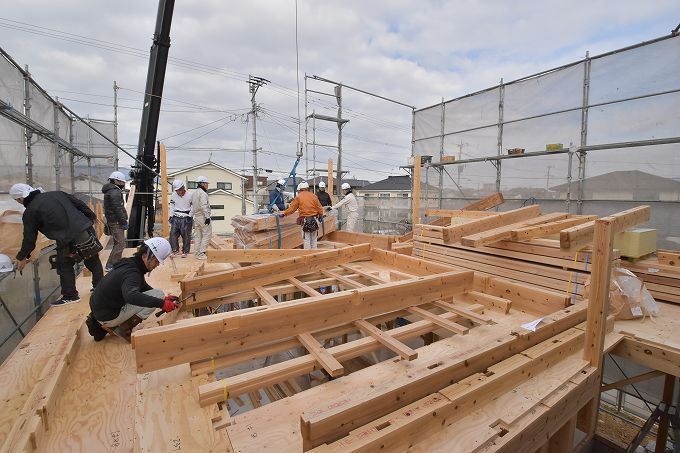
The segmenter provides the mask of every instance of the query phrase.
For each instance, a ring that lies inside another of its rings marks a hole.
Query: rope
[[[226,380],[224,379],[222,379],[223,391],[223,401],[227,401],[228,399],[229,392],[227,390]]]
[[[276,215],[276,219],[277,233],[278,237],[277,238],[277,248],[280,249],[281,249],[282,243],[281,233],[281,229],[279,217],[280,216]]]

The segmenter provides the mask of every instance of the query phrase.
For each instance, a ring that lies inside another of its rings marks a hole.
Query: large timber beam
[[[505,240],[511,239],[512,235],[512,231],[516,228],[528,227],[565,219],[569,216],[565,213],[551,213],[531,219],[484,231],[467,236],[461,237],[461,244],[465,246],[474,247],[479,247]]]
[[[473,273],[456,271],[417,279],[386,283],[373,286],[269,306],[245,309],[234,312],[207,316],[184,323],[141,330],[133,334],[138,373],[142,373],[183,363],[217,356],[287,338],[298,334],[331,327],[373,316],[435,301],[472,289],[474,282]]]
[[[595,221],[591,221],[584,224],[563,230],[560,234],[560,247],[563,249],[579,249],[593,242],[595,227]],[[651,211],[650,206],[645,205],[617,213],[607,217],[611,221],[613,234],[619,233],[636,225],[646,222],[650,219]]]
[[[203,305],[207,302],[236,292],[273,283],[298,275],[322,270],[338,264],[369,259],[371,248],[368,243],[345,248],[318,252],[308,255],[292,257],[269,263],[258,264],[251,266],[229,270],[182,281],[181,286],[183,299],[194,293],[195,295],[186,302],[187,308]]]
[[[463,224],[449,226],[444,229],[444,242],[451,243],[459,242],[462,237],[491,229],[497,228],[532,218],[540,215],[540,207],[537,205],[533,205],[522,208],[500,213],[496,215],[471,221]]]
[[[539,238],[558,233],[563,230],[569,228],[586,223],[589,221],[595,220],[597,216],[591,215],[586,216],[579,216],[533,226],[526,226],[522,228],[513,229],[511,233],[511,239],[514,241],[525,241],[534,238]]]
[[[267,263],[297,256],[304,256],[318,253],[318,250],[292,249],[226,249],[222,250],[206,250],[207,263]]]

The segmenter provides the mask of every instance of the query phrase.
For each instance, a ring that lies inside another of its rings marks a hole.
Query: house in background
[[[673,179],[658,176],[637,170],[629,171],[616,171],[584,179],[583,186],[584,200],[645,201],[656,201],[673,202],[680,201],[680,182]],[[565,198],[568,190],[568,183],[549,188],[558,193],[559,198]],[[571,185],[572,199],[576,199],[575,194],[578,189],[578,182],[573,181]]]
[[[242,197],[242,182],[246,179],[238,173],[211,161],[170,173],[167,180],[171,183],[178,179],[184,181],[189,191],[198,190],[196,180],[197,176],[205,176],[209,182],[209,198],[211,206],[211,216],[214,233],[222,235],[233,233],[233,228],[231,224],[231,217],[241,214],[244,206],[247,213],[251,213],[253,209],[253,201]]]

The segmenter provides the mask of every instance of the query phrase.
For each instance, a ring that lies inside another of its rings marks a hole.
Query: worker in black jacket
[[[10,189],[10,195],[26,208],[22,217],[24,231],[21,248],[16,256],[16,269],[22,271],[35,248],[38,232],[42,233],[48,238],[56,241],[57,251],[56,268],[60,278],[62,297],[51,305],[61,305],[80,301],[75,282],[75,262],[83,258],[85,266],[92,272],[92,284],[95,288],[103,276],[103,269],[98,254],[102,247],[95,235],[93,224],[97,216],[85,203],[71,195],[61,191],[44,192],[40,189],[36,189],[26,184],[15,184]]]
[[[318,183],[318,190],[316,194],[319,200],[319,201],[323,207],[330,206],[333,204],[331,198],[330,193],[329,195],[326,191],[326,183],[322,181]]]
[[[109,232],[113,240],[113,245],[106,266],[106,271],[110,271],[115,263],[120,261],[125,245],[125,232],[128,228],[128,218],[124,203],[122,190],[125,186],[125,176],[120,171],[114,171],[109,177],[109,182],[103,185],[102,190],[104,194],[104,212]]]
[[[178,307],[176,296],[169,295],[165,297],[163,292],[148,285],[144,278],[144,274],[149,273],[165,260],[171,254],[171,246],[166,239],[158,237],[146,239],[132,258],[124,258],[113,266],[113,270],[105,276],[95,290],[90,299],[91,312],[88,316],[86,322],[90,334],[94,337],[95,341],[101,341],[106,335],[107,331],[103,327],[111,329],[128,324],[124,335],[128,336],[134,326],[154,312],[156,308],[160,308],[165,312],[170,312]]]

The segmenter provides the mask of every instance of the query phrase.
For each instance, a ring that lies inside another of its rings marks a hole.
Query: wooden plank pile
[[[632,272],[643,281],[650,293],[656,300],[680,304],[680,268],[679,251],[662,251],[657,251],[657,256],[635,261],[633,262],[622,260],[621,265]]]
[[[234,248],[241,249],[292,249],[302,246],[303,242],[301,234],[301,228],[296,224],[297,216],[293,215],[282,218],[272,214],[252,214],[232,217],[232,225],[234,229]],[[319,226],[317,237],[321,238],[325,235],[335,230],[335,216],[328,213],[324,219],[323,226]]]

